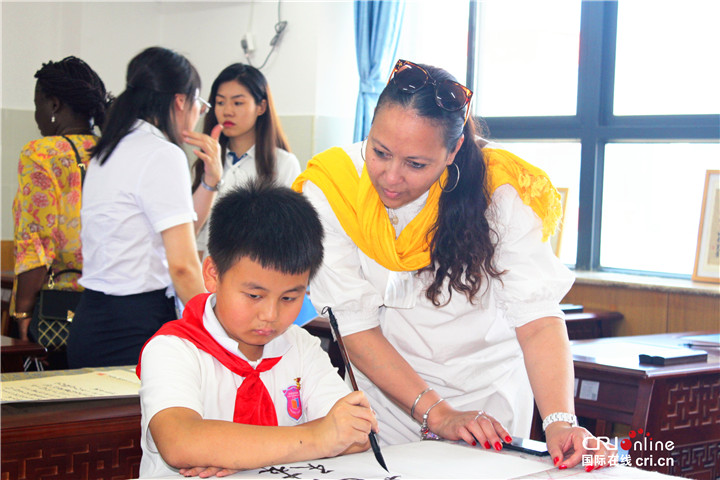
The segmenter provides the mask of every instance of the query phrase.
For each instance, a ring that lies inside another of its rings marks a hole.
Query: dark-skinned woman
[[[79,164],[86,165],[91,157],[90,151],[97,143],[95,126],[102,127],[111,98],[97,73],[81,59],[71,56],[58,61],[45,63],[35,74],[35,119],[42,137],[25,145],[21,151],[18,168],[18,190],[13,203],[16,278],[11,313],[17,322],[18,334],[21,339],[28,339],[28,332],[39,292],[47,280],[48,267],[57,272],[67,269],[82,269],[80,230],[80,217],[82,176]],[[82,290],[78,283],[79,274],[68,274],[57,277],[56,288],[64,290]]]

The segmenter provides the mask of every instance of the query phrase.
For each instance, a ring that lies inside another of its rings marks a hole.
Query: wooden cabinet
[[[596,435],[613,436],[613,422],[628,425],[635,436],[631,441],[633,447],[629,452],[632,459],[640,459],[634,466],[667,474],[707,480],[720,478],[720,357],[715,347],[708,348],[708,361],[666,366],[640,365],[638,357],[645,345],[670,346],[682,346],[684,333],[618,337],[572,342],[576,381],[575,402],[576,414],[590,423],[585,426]],[[672,441],[672,448],[657,449],[657,444]],[[588,346],[598,355],[594,358],[587,357]],[[636,449],[635,439],[643,440]]]
[[[130,398],[72,401],[3,404],[1,408],[1,446],[2,450],[1,471],[1,480],[50,479],[78,480],[93,479],[117,479],[138,478],[141,455],[140,428],[141,415],[139,397]]]

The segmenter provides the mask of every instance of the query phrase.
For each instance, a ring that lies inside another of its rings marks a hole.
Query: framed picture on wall
[[[561,199],[562,213],[559,224],[558,229],[554,235],[550,238],[550,242],[554,253],[558,258],[560,255],[560,251],[563,229],[564,217],[566,206],[568,194],[568,188],[557,188],[557,191],[561,194]]]
[[[696,254],[695,263],[692,279],[698,281],[720,283],[720,170],[708,170],[706,174]]]

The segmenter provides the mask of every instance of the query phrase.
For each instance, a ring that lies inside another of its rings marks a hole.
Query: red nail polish
[[[559,457],[555,457],[555,460],[554,458],[553,462],[556,466],[557,464],[560,460]]]
[[[487,440],[484,444],[484,446],[486,449],[490,449],[491,447],[488,441]]]
[[[563,464],[562,466],[561,464],[558,468],[562,470],[562,469],[566,469],[567,467],[567,466]]]
[[[473,441],[472,444],[472,446],[476,446],[476,441]]]
[[[495,442],[494,446],[497,451],[500,451],[502,448],[502,446],[500,442]]]
[[[588,465],[585,467],[585,471],[588,472],[592,471],[593,470],[593,466],[592,465]]]
[[[509,435],[505,437],[505,441],[509,443],[510,441],[511,443],[512,439]]]

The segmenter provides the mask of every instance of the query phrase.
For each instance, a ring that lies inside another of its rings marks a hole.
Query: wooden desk
[[[0,336],[0,364],[2,373],[11,372],[22,372],[23,370],[25,357],[45,357],[47,353],[46,349],[36,343],[13,338],[4,336]]]
[[[720,476],[720,351],[716,348],[708,348],[708,362],[668,366],[655,366],[640,364],[638,358],[644,344],[667,346],[683,345],[681,337],[699,332],[688,332],[576,341],[572,342],[576,380],[575,403],[577,416],[590,420],[588,427],[594,434],[612,437],[612,423],[616,422],[629,425],[631,430],[637,432],[641,429],[655,441],[674,441],[674,448],[668,452],[647,452],[630,450],[631,456],[666,455],[674,460],[674,465],[647,468],[662,473],[700,479],[714,479]],[[589,351],[595,351],[594,357],[588,356]]]
[[[610,337],[614,335],[614,329],[617,323],[623,320],[624,316],[619,312],[595,309],[587,309],[582,312],[566,314],[566,324],[570,340],[575,340],[599,338]]]
[[[141,416],[139,397],[132,398],[5,404],[1,405],[2,447],[1,480],[50,479],[84,479],[137,478],[142,454],[140,442]]]
[[[142,453],[140,442],[140,396],[89,400],[69,400],[46,402],[3,403],[0,407],[0,421],[2,458],[0,468],[0,480],[61,479],[112,479],[137,478],[140,472],[140,460]],[[101,368],[16,374],[11,373],[2,375],[2,381],[42,377],[70,372],[85,373]]]

